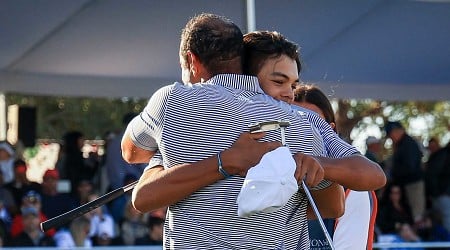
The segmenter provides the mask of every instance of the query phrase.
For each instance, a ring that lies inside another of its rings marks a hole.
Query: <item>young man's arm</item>
[[[382,187],[386,184],[386,177],[384,172],[380,166],[376,163],[359,154],[349,156],[340,158],[314,157],[321,162],[321,164],[325,170],[325,174],[324,179],[341,184],[343,186],[349,189],[357,191],[367,191],[376,190]]]
[[[135,208],[142,212],[147,212],[162,207],[170,205],[179,201],[205,186],[212,184],[224,178],[222,174],[218,171],[218,160],[216,155],[197,162],[182,164],[165,169],[161,166],[156,166],[145,171],[133,190],[132,198]],[[236,175],[245,176],[248,169],[258,164],[264,154],[280,146],[280,142],[258,142],[257,140],[263,137],[266,133],[259,133],[253,134],[247,133],[243,133],[233,145],[231,148],[222,151],[221,158],[223,167],[229,174]]]
[[[324,179],[334,182],[331,186],[324,189],[311,191],[314,200],[323,218],[336,218],[344,214],[345,198],[341,185],[353,190],[375,190],[384,186],[386,182],[385,174],[379,165],[369,160],[365,157],[360,155],[352,155],[347,157],[337,158],[331,158],[315,156],[313,158],[318,161],[324,170]],[[298,167],[305,164],[303,159],[306,155],[298,153],[294,156]],[[311,219],[316,217],[309,208],[308,217]],[[312,186],[318,185],[309,182],[307,177],[305,181],[307,185]],[[304,158],[310,160],[312,158]]]
[[[345,193],[343,187],[337,183],[333,183],[328,187],[323,189],[317,190],[311,190],[311,194],[318,209],[322,218],[337,218],[343,215],[345,211]],[[308,219],[317,219],[317,218],[311,206],[308,206],[307,215]]]

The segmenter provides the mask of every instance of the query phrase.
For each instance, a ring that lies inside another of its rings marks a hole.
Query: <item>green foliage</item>
[[[37,137],[40,139],[60,139],[64,133],[70,130],[76,130],[80,131],[84,134],[86,139],[97,139],[102,138],[107,132],[120,130],[122,126],[122,116],[129,112],[139,112],[145,107],[147,100],[131,99],[79,98],[57,97],[14,95],[7,95],[6,98],[7,105],[17,104],[22,105],[33,106],[37,108]]]
[[[65,132],[71,130],[78,130],[84,133],[86,139],[96,139],[103,138],[106,132],[120,130],[122,117],[125,113],[132,112],[139,113],[145,106],[148,100],[126,98],[118,99],[96,98],[79,98],[57,97],[14,95],[6,95],[7,105],[15,104],[33,106],[37,107],[38,117],[37,135],[39,139],[60,139]],[[353,140],[369,129],[375,127],[382,129],[386,120],[400,120],[407,128],[420,122],[426,125],[423,129],[415,129],[409,132],[418,137],[424,142],[434,136],[439,137],[444,144],[450,140],[449,130],[450,118],[450,101],[428,102],[394,102],[366,99],[364,100],[334,100],[333,105],[335,109],[338,129],[344,139]]]
[[[398,120],[404,125],[408,133],[420,140],[425,146],[431,137],[436,137],[440,139],[441,143],[445,144],[450,141],[450,134],[449,130],[450,118],[450,102],[446,101],[432,102],[415,102],[411,101],[403,102],[397,102],[366,100],[352,100],[350,105],[346,105],[349,101],[339,101],[339,105],[337,108],[338,115],[340,110],[346,110],[346,114],[352,114],[344,117],[344,121],[354,119],[356,121],[347,128],[345,122],[337,124],[344,127],[343,131],[348,131],[352,133],[351,139],[354,140],[361,136],[371,128],[378,127],[381,134],[383,134],[383,128],[386,121],[391,121]]]

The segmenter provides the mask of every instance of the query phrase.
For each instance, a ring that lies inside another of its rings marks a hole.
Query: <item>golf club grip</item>
[[[114,190],[101,196],[98,198],[78,207],[71,210],[65,213],[52,218],[45,221],[40,224],[41,230],[45,232],[50,229],[56,227],[63,225],[68,222],[107,203],[112,200],[117,198],[129,191],[132,190],[137,183],[137,181],[134,182],[122,187]]]

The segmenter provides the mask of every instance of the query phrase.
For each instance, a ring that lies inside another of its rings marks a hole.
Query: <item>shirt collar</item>
[[[262,89],[260,87],[257,77],[248,75],[232,74],[218,74],[213,77],[207,81],[206,82],[206,83],[211,84],[222,86],[228,88],[232,88],[241,90],[254,92],[259,93],[264,93]]]

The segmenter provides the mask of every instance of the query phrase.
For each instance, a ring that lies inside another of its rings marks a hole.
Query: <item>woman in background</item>
[[[336,249],[372,249],[375,222],[377,210],[377,199],[374,191],[369,192],[365,191],[360,192],[347,189],[345,193],[345,210],[344,215],[336,219],[333,235],[333,242]],[[334,113],[331,104],[325,94],[317,87],[313,85],[301,84],[295,89],[295,96],[293,104],[311,110],[327,121],[334,130],[337,131]]]

